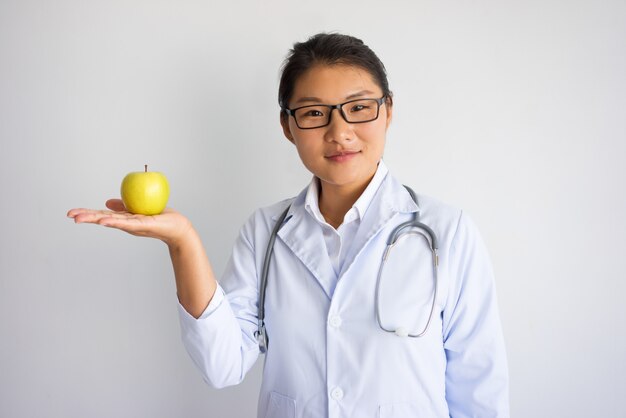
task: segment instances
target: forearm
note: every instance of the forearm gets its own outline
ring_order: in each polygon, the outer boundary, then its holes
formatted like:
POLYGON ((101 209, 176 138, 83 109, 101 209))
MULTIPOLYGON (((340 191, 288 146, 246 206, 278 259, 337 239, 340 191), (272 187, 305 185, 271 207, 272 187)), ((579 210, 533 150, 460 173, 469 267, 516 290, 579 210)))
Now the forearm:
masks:
POLYGON ((168 244, 169 251, 173 266, 174 271, 178 297, 181 304, 189 314, 196 318, 198 318, 206 308, 211 300, 217 287, 217 283, 207 256, 200 238, 194 228, 189 228, 184 238, 175 243, 168 244))
MULTIPOLYGON (((240 383, 258 357, 259 347, 254 335, 257 325, 255 308, 258 295, 254 252, 249 245, 249 241, 242 232, 237 239, 231 256, 225 266, 223 284, 228 288, 228 298, 219 288, 212 274, 192 274, 191 278, 200 278, 203 283, 207 281, 205 277, 210 278, 209 282, 214 285, 209 289, 210 297, 197 299, 197 309, 187 307, 185 299, 185 291, 191 299, 195 299, 196 293, 202 293, 204 288, 201 284, 198 292, 193 287, 187 288, 188 275, 177 273, 177 281, 180 302, 178 306, 183 344, 195 364, 201 372, 205 381, 212 387, 219 388, 240 383), (210 301, 210 313, 201 317, 210 301)), ((188 257, 193 261, 179 260, 180 268, 185 271, 199 261, 200 266, 208 266, 208 261, 197 236, 194 231, 194 239, 185 238, 184 245, 177 249, 172 248, 172 259, 176 266, 175 258, 188 257), (192 254, 201 256, 198 260, 192 254)), ((202 271, 204 267, 197 268, 202 271)))

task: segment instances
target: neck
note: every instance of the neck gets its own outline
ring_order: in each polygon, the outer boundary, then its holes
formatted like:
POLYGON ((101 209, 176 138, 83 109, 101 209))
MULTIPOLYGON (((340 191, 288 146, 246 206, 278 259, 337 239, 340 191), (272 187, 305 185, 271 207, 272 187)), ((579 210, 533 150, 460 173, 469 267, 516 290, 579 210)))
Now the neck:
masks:
POLYGON ((366 181, 355 185, 346 185, 340 186, 327 183, 319 179, 320 188, 318 205, 321 212, 327 222, 336 229, 341 225, 346 214, 358 199, 370 183, 375 173, 373 173, 366 181))

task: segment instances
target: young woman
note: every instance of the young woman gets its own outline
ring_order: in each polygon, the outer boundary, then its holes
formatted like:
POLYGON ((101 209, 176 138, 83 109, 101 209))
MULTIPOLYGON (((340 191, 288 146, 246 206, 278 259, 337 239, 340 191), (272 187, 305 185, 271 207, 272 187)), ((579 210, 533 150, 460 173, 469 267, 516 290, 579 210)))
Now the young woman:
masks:
POLYGON ((293 143, 304 165, 314 175, 310 184, 295 197, 256 211, 243 226, 222 279, 217 283, 196 230, 184 216, 168 208, 162 215, 148 217, 128 214, 119 199, 108 200, 107 210, 72 209, 68 214, 76 223, 91 222, 164 241, 169 248, 175 273, 183 341, 190 355, 210 386, 221 387, 240 383, 262 351, 266 354, 258 411, 259 417, 508 417, 508 375, 490 261, 476 228, 464 213, 423 195, 415 196, 391 175, 382 160, 386 133, 392 119, 393 104, 384 66, 373 52, 357 38, 338 34, 319 34, 302 43, 296 43, 285 61, 279 88, 280 120, 285 137, 293 143))

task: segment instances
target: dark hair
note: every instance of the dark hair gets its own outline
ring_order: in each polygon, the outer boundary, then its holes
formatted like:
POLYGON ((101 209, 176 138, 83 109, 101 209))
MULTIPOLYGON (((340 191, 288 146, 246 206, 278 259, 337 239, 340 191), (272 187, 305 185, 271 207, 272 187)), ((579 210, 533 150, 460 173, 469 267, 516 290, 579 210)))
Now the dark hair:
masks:
POLYGON ((292 95, 296 81, 301 75, 314 66, 319 64, 332 65, 342 64, 356 66, 368 71, 382 90, 384 95, 391 101, 392 94, 389 88, 385 67, 373 51, 358 38, 347 35, 332 33, 320 33, 310 37, 307 41, 295 43, 284 62, 282 68, 278 94, 278 99, 281 109, 287 108, 292 95))

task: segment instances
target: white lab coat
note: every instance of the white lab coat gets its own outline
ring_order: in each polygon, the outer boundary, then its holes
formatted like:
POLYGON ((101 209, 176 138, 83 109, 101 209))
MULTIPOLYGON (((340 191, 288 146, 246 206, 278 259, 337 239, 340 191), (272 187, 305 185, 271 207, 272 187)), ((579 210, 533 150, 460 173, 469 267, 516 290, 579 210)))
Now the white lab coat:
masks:
MULTIPOLYGON (((260 353, 255 339, 260 273, 269 237, 278 217, 290 203, 291 208, 275 242, 266 295, 266 323, 269 339, 258 406, 258 417, 284 418, 465 417, 508 417, 508 380, 506 360, 497 307, 492 270, 487 252, 475 227, 465 214, 426 196, 418 195, 419 209, 401 184, 389 172, 383 181, 366 212, 333 291, 331 284, 336 276, 328 256, 320 226, 304 208, 306 188, 296 197, 256 211, 243 226, 213 301, 199 319, 192 318, 179 303, 182 338, 187 351, 209 385, 219 388, 240 383, 260 353), (439 287, 434 318, 426 335, 421 338, 404 338, 380 330, 375 315, 375 284, 387 238, 394 227, 410 219, 417 209, 420 214, 420 220, 434 230, 439 240, 439 287)), ((404 327, 413 332, 423 325, 430 309, 433 285, 430 249, 418 236, 409 236, 392 251, 381 282, 380 315, 384 325, 390 328, 404 327)))

